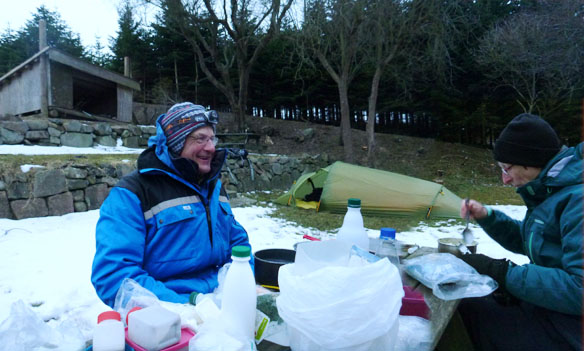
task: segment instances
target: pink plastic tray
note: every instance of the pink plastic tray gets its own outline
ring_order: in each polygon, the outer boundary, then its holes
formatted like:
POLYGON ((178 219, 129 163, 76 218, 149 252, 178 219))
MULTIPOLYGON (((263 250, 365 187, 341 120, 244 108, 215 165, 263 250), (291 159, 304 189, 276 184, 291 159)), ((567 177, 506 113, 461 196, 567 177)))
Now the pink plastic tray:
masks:
MULTIPOLYGON (((190 339, 195 335, 195 332, 190 329, 184 326, 181 330, 181 338, 179 342, 175 344, 161 350, 162 351, 188 351, 188 347, 190 339)), ((145 351, 147 350, 136 344, 128 338, 128 332, 127 327, 125 331, 127 337, 125 338, 127 345, 131 346, 135 351, 145 351)))
POLYGON ((403 286, 404 291, 405 295, 402 299, 402 306, 400 310, 400 315, 409 316, 418 316, 429 320, 429 308, 426 303, 423 295, 419 292, 414 290, 409 286, 403 286))

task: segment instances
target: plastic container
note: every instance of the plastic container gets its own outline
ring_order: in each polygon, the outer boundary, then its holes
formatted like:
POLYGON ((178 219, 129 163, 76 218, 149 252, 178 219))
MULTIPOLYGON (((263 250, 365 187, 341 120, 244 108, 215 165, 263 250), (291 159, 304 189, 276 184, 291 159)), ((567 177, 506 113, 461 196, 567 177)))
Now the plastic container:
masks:
POLYGON ((158 305, 154 305, 133 311, 128 315, 128 337, 132 342, 149 351, 161 350, 179 342, 181 338, 181 323, 180 316, 176 313, 168 310, 158 305))
POLYGON ((92 346, 92 350, 97 351, 125 351, 125 337, 124 326, 121 321, 121 317, 119 313, 115 311, 106 311, 98 315, 98 323, 94 330, 92 346))
POLYGON ((234 246, 232 249, 232 262, 230 267, 226 274, 224 283, 220 319, 224 324, 226 332, 232 336, 240 340, 254 340, 257 298, 255 279, 251 267, 249 263, 251 251, 250 247, 246 246, 234 246))
POLYGON ((405 295, 402 299, 402 305, 399 314, 406 316, 417 316, 422 318, 429 319, 430 315, 430 311, 424 297, 420 292, 413 290, 413 288, 409 286, 403 286, 404 291, 405 295))
POLYGON ((379 240, 378 245, 376 251, 376 256, 383 258, 387 257, 392 264, 399 268, 400 261, 399 258, 399 254, 401 250, 399 246, 399 242, 395 239, 396 231, 394 228, 381 228, 379 240))
POLYGON ((360 209, 361 209, 361 199, 350 198, 348 201, 347 211, 344 218, 343 223, 337 235, 337 240, 346 242, 352 245, 356 245, 365 250, 369 251, 369 238, 363 224, 363 220, 360 209))
MULTIPOLYGON (((189 351, 189 343, 191 339, 195 336, 195 332, 187 327, 183 327, 181 330, 181 338, 179 342, 166 348, 160 351, 189 351)), ((126 341, 129 346, 135 351, 148 351, 130 340, 127 334, 127 327, 126 330, 126 341)))

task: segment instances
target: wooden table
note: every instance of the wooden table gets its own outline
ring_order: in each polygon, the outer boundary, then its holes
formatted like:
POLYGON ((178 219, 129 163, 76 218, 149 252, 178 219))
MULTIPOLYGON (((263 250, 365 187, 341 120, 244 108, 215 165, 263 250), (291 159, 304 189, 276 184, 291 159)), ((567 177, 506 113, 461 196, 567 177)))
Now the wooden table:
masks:
MULTIPOLYGON (((432 345, 431 350, 435 349, 443 335, 455 313, 460 300, 456 300, 446 301, 438 298, 433 294, 432 290, 426 287, 402 271, 402 283, 411 287, 416 291, 422 293, 430 310, 430 322, 432 337, 432 345)), ((291 348, 269 342, 265 340, 257 345, 258 351, 287 351, 291 348)), ((413 258, 422 255, 437 252, 437 248, 421 247, 411 254, 401 259, 413 258)))
MULTIPOLYGON (((454 300, 446 301, 439 298, 434 295, 431 289, 428 288, 402 271, 402 281, 404 285, 410 286, 424 295, 425 300, 430 310, 430 321, 432 337, 432 345, 431 350, 435 349, 455 312, 460 300, 454 300)), ((410 255, 404 259, 412 258, 431 253, 437 253, 437 248, 421 247, 410 255)))

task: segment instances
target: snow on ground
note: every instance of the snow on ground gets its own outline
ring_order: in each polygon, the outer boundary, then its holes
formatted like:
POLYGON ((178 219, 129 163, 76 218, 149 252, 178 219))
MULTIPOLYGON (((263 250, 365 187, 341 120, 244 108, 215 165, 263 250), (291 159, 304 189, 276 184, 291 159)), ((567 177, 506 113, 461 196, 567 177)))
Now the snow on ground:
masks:
MULTIPOLYGON (((11 319, 11 306, 17 301, 22 301, 33 310, 35 314, 56 330, 75 330, 83 340, 90 340, 99 313, 110 309, 99 300, 90 281, 91 267, 95 250, 95 228, 99 215, 99 210, 56 216, 18 220, 0 219, 0 335, 11 319)), ((295 243, 301 241, 304 234, 331 240, 337 231, 321 232, 312 228, 304 228, 282 219, 273 218, 268 215, 273 209, 269 204, 268 207, 240 207, 232 209, 236 218, 248 232, 253 251, 269 248, 285 248, 292 249, 295 243)), ((458 221, 443 221, 439 226, 429 227, 423 222, 410 231, 397 233, 397 239, 407 243, 437 248, 437 239, 445 237, 460 237, 463 227, 458 221)), ((29 154, 80 153, 138 153, 141 149, 113 148, 77 148, 0 145, 0 153, 29 154)), ((470 224, 478 244, 477 251, 496 258, 507 257, 520 265, 529 261, 526 257, 508 252, 486 235, 477 225, 470 224)), ((520 220, 525 214, 525 206, 492 206, 520 220)), ((379 229, 368 229, 369 237, 379 236, 379 229)), ((27 170, 35 165, 23 165, 27 170)))

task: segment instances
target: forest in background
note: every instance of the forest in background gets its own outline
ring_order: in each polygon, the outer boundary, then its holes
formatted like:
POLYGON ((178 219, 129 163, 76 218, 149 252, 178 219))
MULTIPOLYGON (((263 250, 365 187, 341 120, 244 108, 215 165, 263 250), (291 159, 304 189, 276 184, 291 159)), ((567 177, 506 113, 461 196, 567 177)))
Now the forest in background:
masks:
POLYGON ((584 88, 584 0, 407 0, 303 0, 257 0, 217 2, 210 0, 140 0, 159 8, 153 23, 142 23, 136 14, 140 1, 120 0, 117 36, 110 38, 109 51, 97 44, 89 48, 83 47, 77 34, 73 33, 59 15, 42 6, 20 30, 0 33, 0 77, 38 51, 38 23, 41 18, 47 21, 49 45, 113 71, 123 74, 124 56, 131 57, 131 76, 140 83, 142 90, 134 96, 135 101, 168 105, 180 101, 192 101, 218 110, 234 112, 239 130, 246 130, 246 118, 258 117, 305 121, 340 126, 339 142, 345 146, 347 161, 351 161, 351 127, 367 130, 370 165, 375 165, 375 132, 402 134, 488 147, 510 119, 523 111, 538 114, 550 122, 568 145, 581 141, 584 88), (293 5, 302 7, 301 18, 293 18, 290 9, 293 5), (368 116, 376 116, 375 123, 368 123, 368 116))

